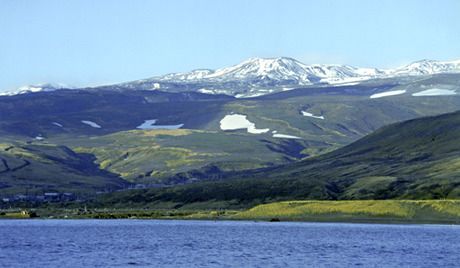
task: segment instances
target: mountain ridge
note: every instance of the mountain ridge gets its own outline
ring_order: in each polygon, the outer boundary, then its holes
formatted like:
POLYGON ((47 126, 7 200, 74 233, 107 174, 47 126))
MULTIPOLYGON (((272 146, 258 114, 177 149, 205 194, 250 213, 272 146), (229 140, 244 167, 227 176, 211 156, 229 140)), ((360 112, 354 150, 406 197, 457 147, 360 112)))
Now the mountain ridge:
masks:
POLYGON ((460 73, 460 60, 447 61, 421 60, 393 69, 363 68, 348 65, 332 64, 317 64, 307 65, 290 57, 279 57, 277 58, 251 58, 238 64, 214 70, 206 69, 200 69, 183 73, 175 73, 119 84, 121 86, 130 89, 158 90, 173 91, 189 90, 209 94, 225 94, 240 98, 256 97, 291 90, 297 88, 316 86, 345 85, 354 85, 377 79, 387 79, 407 77, 411 79, 424 76, 446 73, 460 73))
MULTIPOLYGON (((294 88, 318 85, 333 85, 356 84, 374 79, 380 79, 400 77, 413 77, 430 75, 442 73, 460 73, 460 60, 440 61, 424 59, 399 67, 392 69, 364 68, 338 64, 314 64, 308 65, 289 57, 278 57, 276 58, 252 58, 231 66, 217 69, 196 69, 189 72, 174 73, 143 79, 109 85, 85 88, 89 89, 101 89, 138 90, 163 90, 169 92, 175 92, 194 91, 207 94, 224 94, 239 97, 252 97, 290 90, 294 88)), ((42 91, 50 91, 70 87, 59 84, 40 84, 20 88, 16 90, 0 93, 0 97, 42 91)))

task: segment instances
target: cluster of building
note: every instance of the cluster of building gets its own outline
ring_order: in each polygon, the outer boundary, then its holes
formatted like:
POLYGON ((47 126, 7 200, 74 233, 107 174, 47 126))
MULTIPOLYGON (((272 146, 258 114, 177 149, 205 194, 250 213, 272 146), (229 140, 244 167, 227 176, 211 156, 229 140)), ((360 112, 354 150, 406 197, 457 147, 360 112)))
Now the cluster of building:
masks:
POLYGON ((78 200, 77 196, 73 193, 68 193, 50 192, 46 192, 40 195, 33 195, 17 194, 15 195, 2 197, 0 200, 1 201, 5 203, 16 202, 59 202, 72 201, 76 201, 78 200))
MULTIPOLYGON (((56 202, 65 202, 74 201, 79 202, 88 200, 93 199, 96 195, 105 194, 113 191, 106 189, 108 190, 102 191, 98 191, 92 194, 77 194, 69 192, 45 192, 41 194, 26 194, 22 194, 6 195, 0 196, 0 204, 12 203, 25 202, 35 203, 56 202)), ((159 184, 130 184, 127 188, 116 191, 121 191, 133 189, 141 189, 152 188, 165 187, 165 185, 159 184)))

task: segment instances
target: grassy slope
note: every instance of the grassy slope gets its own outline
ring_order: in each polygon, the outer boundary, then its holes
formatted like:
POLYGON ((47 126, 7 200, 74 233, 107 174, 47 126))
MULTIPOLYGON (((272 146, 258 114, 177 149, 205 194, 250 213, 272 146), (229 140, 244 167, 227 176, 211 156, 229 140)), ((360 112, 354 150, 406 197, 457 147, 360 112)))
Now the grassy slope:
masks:
POLYGON ((254 169, 297 160, 297 155, 307 145, 302 141, 298 141, 274 139, 264 135, 256 137, 252 134, 237 132, 223 133, 225 132, 179 129, 177 130, 136 130, 120 132, 108 135, 86 138, 76 138, 63 141, 78 152, 94 154, 100 167, 121 175, 125 179, 136 182, 145 183, 174 183, 176 178, 170 178, 177 174, 197 170, 210 165, 226 172, 245 169, 254 169))
POLYGON ((392 198, 396 197, 411 198, 433 198, 460 197, 460 171, 459 167, 460 155, 460 144, 456 142, 460 135, 460 112, 438 116, 413 120, 385 127, 362 139, 350 145, 315 160, 297 164, 273 172, 271 176, 304 179, 311 177, 323 177, 330 185, 339 188, 334 193, 336 197, 350 199, 361 198, 392 198))
POLYGON ((237 219, 265 220, 278 219, 283 221, 287 220, 304 221, 328 221, 383 222, 417 222, 460 223, 460 201, 456 200, 366 200, 362 201, 289 201, 260 205, 232 216, 237 219))
POLYGON ((348 146, 330 153, 314 158, 260 172, 251 173, 226 181, 201 183, 165 189, 154 189, 139 191, 130 191, 104 197, 101 202, 112 204, 131 202, 143 204, 172 203, 176 206, 188 205, 192 203, 204 203, 210 206, 247 207, 257 204, 281 200, 310 199, 422 199, 460 198, 460 145, 457 141, 460 136, 460 112, 412 120, 388 126, 348 146))

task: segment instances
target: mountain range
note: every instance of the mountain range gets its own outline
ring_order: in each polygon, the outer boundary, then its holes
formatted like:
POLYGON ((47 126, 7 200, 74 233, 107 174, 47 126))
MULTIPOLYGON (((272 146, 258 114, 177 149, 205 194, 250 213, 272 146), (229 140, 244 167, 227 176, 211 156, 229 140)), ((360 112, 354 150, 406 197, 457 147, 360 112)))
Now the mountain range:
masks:
MULTIPOLYGON (((420 60, 407 65, 393 69, 359 68, 348 65, 330 64, 319 64, 307 65, 292 58, 284 57, 278 58, 252 58, 235 65, 215 70, 205 69, 200 69, 184 73, 174 73, 140 80, 86 89, 104 89, 108 88, 122 90, 159 90, 171 92, 179 92, 192 91, 210 94, 224 94, 239 97, 252 97, 290 90, 299 87, 353 84, 372 79, 383 79, 399 77, 423 76, 444 73, 460 73, 460 60, 450 61, 420 60)), ((70 87, 64 85, 42 84, 22 87, 17 90, 1 93, 1 95, 7 95, 22 94, 30 92, 49 91, 70 87)))
MULTIPOLYGON (((154 187, 167 188, 185 184, 195 191, 221 191, 208 181, 216 181, 242 193, 259 188, 268 198, 281 199, 285 197, 326 199, 424 197, 456 196, 455 192, 429 193, 424 189, 442 180, 446 176, 455 180, 457 175, 448 167, 441 165, 443 158, 436 156, 435 166, 419 171, 413 169, 425 164, 430 148, 420 149, 421 154, 412 150, 410 136, 415 140, 427 133, 438 133, 431 138, 437 139, 441 132, 454 133, 450 138, 455 142, 454 117, 448 115, 444 125, 431 124, 432 130, 406 123, 394 126, 413 126, 416 131, 402 137, 393 126, 391 131, 379 131, 383 127, 408 120, 458 111, 460 106, 460 75, 457 62, 422 61, 394 70, 362 69, 338 65, 308 66, 288 58, 254 59, 232 67, 216 70, 195 71, 190 74, 175 74, 127 83, 91 88, 69 88, 65 86, 47 84, 21 89, 21 94, 0 96, 0 196, 19 194, 39 195, 45 192, 70 192, 91 196, 98 192, 111 192, 134 187, 154 187), (372 187, 391 186, 397 184, 417 188, 406 195, 401 192, 391 196, 390 191, 375 193, 372 187), (399 152, 399 156, 387 162, 381 157, 386 138, 393 143, 387 146, 399 152), (303 190, 297 195, 287 193, 298 188, 303 190), (350 192, 347 187, 353 184, 357 192, 350 192), (417 174, 423 182, 415 180, 410 174, 417 174), (357 149, 359 157, 347 154, 357 149), (378 132, 379 142, 370 138, 378 132), (400 180, 413 180, 408 185, 400 180), (294 187, 287 189, 284 184, 294 187)), ((248 200, 261 200, 261 196, 248 195, 248 200)), ((457 165, 454 158, 448 158, 453 167, 457 165)), ((232 190, 225 189, 225 195, 231 196, 232 190)), ((441 184, 451 189, 451 185, 441 184)))

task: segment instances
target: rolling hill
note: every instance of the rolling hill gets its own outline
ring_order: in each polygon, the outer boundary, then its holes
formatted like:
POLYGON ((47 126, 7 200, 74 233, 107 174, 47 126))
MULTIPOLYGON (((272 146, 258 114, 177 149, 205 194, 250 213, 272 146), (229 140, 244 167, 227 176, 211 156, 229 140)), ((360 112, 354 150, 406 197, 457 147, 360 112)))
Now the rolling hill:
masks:
MULTIPOLYGON (((172 185, 207 180, 220 180, 248 171, 274 167, 317 156, 349 144, 385 125, 406 120, 456 111, 460 106, 460 99, 457 94, 460 83, 460 74, 437 74, 425 76, 375 79, 353 85, 304 87, 253 98, 240 99, 225 95, 216 95, 193 92, 172 92, 137 90, 119 90, 116 86, 102 89, 82 89, 49 91, 0 97, 0 142, 6 144, 49 146, 57 148, 65 147, 76 153, 90 156, 94 165, 99 169, 112 174, 124 182, 149 185, 172 185)), ((25 191, 22 187, 15 187, 12 179, 0 192, 25 191)), ((38 181, 42 179, 31 175, 43 172, 32 170, 23 177, 38 181)), ((63 185, 67 183, 67 175, 61 177, 63 185)))
POLYGON ((138 204, 162 207, 248 207, 256 204, 284 200, 303 200, 307 199, 338 200, 369 199, 431 199, 460 198, 460 145, 457 141, 460 136, 460 111, 438 116, 416 119, 394 124, 384 127, 369 135, 345 147, 317 157, 286 165, 249 173, 242 173, 224 181, 199 183, 165 189, 154 189, 122 192, 106 196, 99 201, 105 204, 115 205, 128 204, 138 204))

